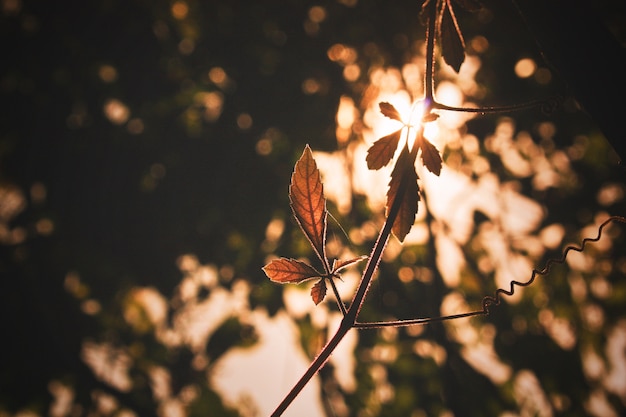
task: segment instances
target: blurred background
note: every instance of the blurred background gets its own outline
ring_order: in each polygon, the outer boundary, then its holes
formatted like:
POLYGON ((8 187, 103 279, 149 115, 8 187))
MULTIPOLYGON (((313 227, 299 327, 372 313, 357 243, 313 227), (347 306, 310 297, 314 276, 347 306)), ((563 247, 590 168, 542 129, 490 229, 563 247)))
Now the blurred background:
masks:
MULTIPOLYGON (((287 191, 293 165, 308 142, 322 171, 330 213, 328 255, 337 258, 368 254, 384 219, 384 198, 389 171, 366 172, 364 154, 374 140, 393 131, 376 109, 381 100, 405 110, 422 95, 425 48, 419 1, 328 0, 246 1, 1 0, 0 5, 0 340, 0 416, 257 416, 269 414, 320 349, 340 317, 332 297, 315 308, 306 286, 271 284, 260 268, 275 256, 315 259, 291 216, 287 191)), ((416 224, 403 246, 391 240, 360 321, 432 317, 480 309, 482 298, 513 280, 525 281, 550 258, 559 258, 567 245, 598 234, 598 225, 610 216, 626 214, 624 167, 591 118, 581 110, 567 83, 547 64, 512 4, 486 1, 486 8, 473 14, 456 7, 468 54, 458 74, 442 63, 437 63, 437 99, 453 106, 501 105, 560 95, 561 107, 548 115, 540 108, 483 116, 444 111, 430 134, 445 160, 440 178, 418 168, 423 195, 416 224)), ((484 317, 398 329, 353 331, 289 412, 301 416, 617 416, 626 414, 626 249, 624 224, 610 223, 599 242, 568 258, 484 317)), ((588 10, 624 44, 625 7, 622 1, 596 1, 588 10)), ((360 273, 354 268, 338 284, 345 302, 350 300, 360 273)), ((614 103, 615 118, 623 117, 623 103, 614 103)))

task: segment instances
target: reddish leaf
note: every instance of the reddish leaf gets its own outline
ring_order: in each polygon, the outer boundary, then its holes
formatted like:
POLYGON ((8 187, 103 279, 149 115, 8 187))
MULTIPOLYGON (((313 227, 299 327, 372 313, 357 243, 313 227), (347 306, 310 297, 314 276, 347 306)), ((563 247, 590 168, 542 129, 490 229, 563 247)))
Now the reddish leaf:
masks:
POLYGON ((439 18, 438 27, 439 38, 441 43, 441 51, 444 61, 454 69, 458 73, 465 58, 465 43, 457 21, 453 11, 448 2, 445 2, 439 18))
POLYGON ((273 260, 262 268, 263 270, 270 280, 281 283, 299 283, 308 279, 318 277, 321 275, 313 267, 304 262, 293 259, 281 258, 273 260))
POLYGON ((438 176, 440 175, 442 164, 442 159, 439 152, 435 146, 426 139, 427 138, 422 137, 419 144, 421 151, 421 157, 424 164, 428 170, 438 176))
POLYGON ((292 210, 295 217, 303 232, 310 242, 319 259, 325 264, 327 263, 325 253, 325 241, 327 222, 327 215, 326 202, 323 191, 323 185, 320 178, 320 174, 310 148, 307 144, 301 157, 297 162, 291 178, 291 182, 289 194, 292 210))
POLYGON ((372 170, 377 170, 388 164, 391 159, 392 159, 398 145, 400 138, 402 129, 401 129, 379 139, 375 142, 372 145, 368 150, 366 160, 368 168, 372 170))
POLYGON ((392 172, 387 195, 387 216, 396 198, 401 198, 399 211, 392 227, 392 232, 400 242, 403 242, 415 221, 415 217, 418 209, 419 193, 419 187, 417 183, 418 178, 408 150, 404 147, 401 153, 392 172), (406 184, 403 195, 399 195, 400 186, 404 176, 406 184))
POLYGON ((333 273, 336 273, 348 267, 368 258, 368 256, 364 255, 365 256, 361 256, 347 260, 340 261, 336 259, 333 265, 333 273))
POLYGON ((380 102, 379 105, 380 110, 383 115, 394 120, 396 120, 402 122, 402 120, 400 116, 400 114, 395 107, 391 104, 387 102, 380 102))
POLYGON ((311 296, 313 301, 317 306, 324 299, 327 291, 326 283, 324 278, 322 278, 312 287, 311 292, 311 296))

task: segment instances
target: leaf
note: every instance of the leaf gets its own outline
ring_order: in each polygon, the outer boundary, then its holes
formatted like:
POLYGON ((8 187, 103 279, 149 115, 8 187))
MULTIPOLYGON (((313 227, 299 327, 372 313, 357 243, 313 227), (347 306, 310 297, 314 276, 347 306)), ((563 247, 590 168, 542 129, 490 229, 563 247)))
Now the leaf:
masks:
POLYGON ((392 232, 400 242, 403 242, 415 221, 415 217, 418 209, 419 193, 419 187, 417 183, 418 177, 408 150, 405 146, 400 154, 392 172, 387 195, 387 216, 396 198, 401 198, 399 211, 392 227, 392 232), (402 181, 406 182, 404 193, 399 194, 400 188, 402 181))
POLYGON ((324 299, 327 291, 327 288, 326 283, 324 278, 322 278, 312 287, 311 292, 311 296, 313 301, 317 306, 324 299))
POLYGON ((289 196, 292 209, 294 216, 303 232, 308 239, 319 259, 326 265, 327 263, 325 252, 325 240, 327 224, 327 216, 326 201, 323 191, 323 185, 320 178, 320 174, 310 148, 307 144, 301 157, 296 163, 294 171, 291 178, 291 184, 289 190, 289 196))
POLYGON ((442 159, 439 152, 435 146, 422 136, 421 140, 419 145, 421 150, 421 157, 424 164, 429 171, 438 176, 440 175, 442 164, 442 159))
POLYGON ((387 102, 380 102, 379 105, 380 110, 383 115, 394 120, 396 120, 402 122, 402 120, 400 116, 400 114, 395 107, 391 104, 387 102))
POLYGON ((364 260, 368 258, 369 257, 365 255, 347 260, 339 261, 340 260, 335 260, 335 261, 332 269, 334 274, 346 268, 364 260))
POLYGON ((441 51, 444 61, 454 69, 458 73, 465 58, 465 43, 456 18, 450 4, 447 0, 443 6, 442 14, 438 23, 439 38, 441 43, 441 51))
POLYGON ((309 279, 321 276, 321 275, 315 268, 304 262, 293 259, 281 258, 273 260, 262 268, 263 270, 270 280, 280 283, 299 283, 309 279))
POLYGON ((366 160, 368 168, 372 170, 377 170, 388 164, 391 159, 392 159, 398 145, 400 139, 402 128, 392 133, 379 139, 375 142, 372 145, 368 150, 366 160))
POLYGON ((436 120, 439 118, 439 114, 431 112, 423 116, 422 121, 424 123, 428 123, 436 120))

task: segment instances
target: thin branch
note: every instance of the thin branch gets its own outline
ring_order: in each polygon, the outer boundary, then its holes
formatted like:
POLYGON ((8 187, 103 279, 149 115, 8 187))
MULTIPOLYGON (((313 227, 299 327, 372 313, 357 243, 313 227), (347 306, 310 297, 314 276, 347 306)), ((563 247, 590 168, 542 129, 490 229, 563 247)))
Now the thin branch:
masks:
POLYGON ((486 315, 489 313, 483 310, 474 311, 445 316, 435 317, 420 318, 386 321, 375 322, 355 323, 354 327, 361 329, 368 329, 388 327, 407 327, 415 325, 421 325, 433 322, 438 322, 481 315, 486 315))
MULTIPOLYGON (((375 272, 382 257, 383 252, 391 234, 392 227, 398 214, 408 183, 408 175, 403 175, 395 198, 389 210, 387 217, 373 248, 355 295, 335 334, 312 362, 309 367, 271 415, 273 417, 279 417, 295 399, 310 380, 323 366, 344 336, 354 327, 357 317, 370 286, 375 272)), ((411 152, 412 161, 414 162, 418 147, 414 145, 411 152)), ((423 130, 419 130, 418 134, 423 134, 423 130)))
MULTIPOLYGON (((402 175, 397 192, 389 210, 384 224, 374 245, 355 295, 339 326, 338 330, 309 366, 307 370, 281 402, 270 417, 279 417, 295 399, 310 380, 324 365, 338 344, 351 328, 355 327, 356 320, 360 311, 366 295, 371 285, 372 280, 392 231, 393 225, 399 212, 408 184, 409 175, 402 175)), ((428 50, 425 81, 426 89, 424 102, 425 106, 424 112, 429 113, 432 109, 432 90, 434 62, 434 49, 435 27, 434 22, 436 15, 436 4, 434 0, 429 11, 428 42, 428 50)), ((419 125, 410 154, 410 166, 412 167, 415 161, 419 147, 416 143, 423 134, 423 126, 419 125)), ((404 146, 408 148, 408 128, 407 131, 407 141, 404 146)), ((331 285, 335 293, 335 286, 331 285)))
MULTIPOLYGON (((371 281, 381 259, 382 255, 392 231, 393 225, 399 212, 408 185, 409 175, 402 175, 397 193, 389 209, 385 223, 377 239, 363 274, 355 295, 348 310, 348 314, 353 326, 355 323, 365 298, 371 284, 371 281)), ((417 142, 419 137, 423 135, 423 126, 420 124, 410 152, 410 162, 406 165, 412 168, 416 158, 418 149, 417 142)), ((407 141, 404 146, 408 148, 408 143, 409 133, 407 129, 407 141)), ((430 111, 428 102, 425 112, 430 111)))
POLYGON ((425 85, 424 92, 425 96, 424 99, 428 105, 429 103, 433 101, 434 87, 434 70, 435 60, 434 58, 435 52, 434 52, 436 32, 437 0, 430 0, 430 4, 428 4, 428 24, 426 36, 427 40, 427 45, 426 56, 427 62, 426 64, 424 81, 425 85))
POLYGON ((336 333, 324 347, 317 357, 312 362, 309 367, 292 389, 282 401, 271 415, 271 417, 280 417, 287 408, 299 394, 302 390, 313 377, 323 366, 339 343, 352 327, 352 323, 346 321, 347 316, 344 317, 336 333))
POLYGON ((490 113, 502 113, 516 111, 536 107, 541 107, 542 112, 549 115, 557 109, 563 99, 559 96, 551 96, 546 98, 533 100, 517 104, 498 106, 492 106, 473 108, 449 106, 438 102, 433 99, 432 108, 441 110, 461 112, 485 114, 490 113))

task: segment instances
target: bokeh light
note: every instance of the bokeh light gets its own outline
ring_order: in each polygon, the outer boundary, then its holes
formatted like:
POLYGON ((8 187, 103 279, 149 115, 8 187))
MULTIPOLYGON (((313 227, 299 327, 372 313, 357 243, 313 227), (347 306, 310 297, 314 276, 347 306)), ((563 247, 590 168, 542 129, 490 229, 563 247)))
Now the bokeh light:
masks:
POLYGON ((117 99, 108 99, 104 104, 104 114, 112 123, 117 125, 121 125, 127 122, 130 116, 130 109, 121 101, 117 99))
MULTIPOLYGON (((259 266, 281 256, 320 266, 292 216, 287 192, 294 161, 308 142, 321 173, 329 212, 325 249, 331 263, 368 254, 384 223, 390 177, 395 159, 378 171, 367 169, 366 152, 375 141, 400 129, 402 147, 420 125, 444 159, 440 176, 429 172, 418 155, 416 162, 420 198, 414 224, 403 242, 390 238, 358 319, 363 321, 425 319, 480 310, 497 288, 509 289, 512 281, 527 282, 533 270, 562 255, 566 246, 597 235, 601 222, 624 211, 626 185, 604 138, 571 96, 552 115, 533 109, 503 114, 435 110, 428 123, 422 119, 426 44, 418 20, 419 4, 344 1, 282 5, 174 0, 160 4, 88 2, 75 9, 71 25, 63 8, 40 9, 20 0, 1 0, 1 27, 21 48, 8 48, 0 75, 0 91, 7 104, 0 130, 0 265, 9 278, 2 280, 3 332, 7 339, 0 390, 0 416, 116 416, 269 415, 343 321, 337 299, 350 303, 366 261, 344 270, 319 306, 311 302, 312 281, 281 286, 268 281, 259 266), (392 103, 403 122, 381 115, 380 102, 392 103)), ((624 227, 613 223, 581 253, 573 249, 547 273, 490 308, 490 315, 411 326, 350 332, 287 413, 310 416, 337 416, 570 415, 618 416, 626 410, 626 347, 624 227)), ((458 74, 440 60, 435 63, 434 95, 439 104, 474 110, 481 105, 511 103, 561 90, 561 74, 545 66, 533 42, 507 38, 508 21, 492 11, 457 15, 467 45, 465 61, 458 74)))
POLYGON ((516 63, 514 69, 516 75, 521 78, 528 78, 532 76, 535 72, 537 68, 536 64, 533 59, 527 58, 523 58, 516 63))

